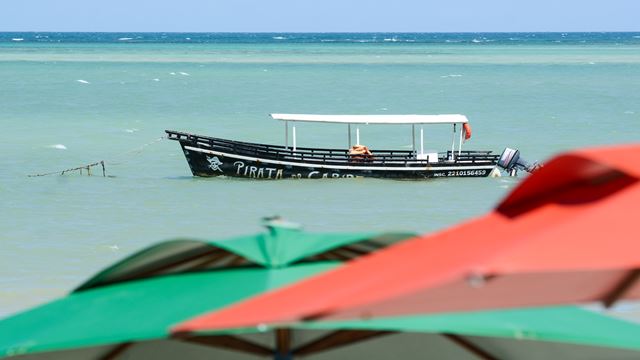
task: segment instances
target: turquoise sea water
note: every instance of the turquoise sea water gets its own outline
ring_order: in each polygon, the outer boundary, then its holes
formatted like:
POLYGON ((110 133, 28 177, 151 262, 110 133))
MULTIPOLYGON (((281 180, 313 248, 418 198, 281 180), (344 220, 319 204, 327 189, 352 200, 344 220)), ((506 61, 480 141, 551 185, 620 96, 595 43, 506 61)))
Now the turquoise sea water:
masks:
MULTIPOLYGON (((543 160, 555 153, 576 147, 637 142, 640 136, 640 33, 498 34, 160 34, 0 33, 0 264, 0 317, 63 294, 104 266, 156 241, 177 237, 219 238, 260 231, 259 218, 277 214, 303 224, 310 231, 434 231, 488 210, 516 184, 520 179, 451 179, 428 181, 389 181, 368 179, 270 182, 229 179, 193 179, 176 142, 156 141, 166 128, 265 143, 282 143, 283 126, 267 117, 271 112, 368 114, 419 113, 463 113, 470 118, 474 136, 464 148, 500 151, 506 146, 519 148, 528 160, 543 160), (26 175, 70 168, 105 159, 108 177, 69 175, 30 178, 26 175)), ((341 126, 300 125, 297 143, 307 146, 346 146, 346 129, 341 126)), ((368 126, 362 129, 362 142, 373 147, 410 147, 410 129, 368 126)), ((426 148, 444 151, 450 142, 449 128, 425 127, 426 148)))

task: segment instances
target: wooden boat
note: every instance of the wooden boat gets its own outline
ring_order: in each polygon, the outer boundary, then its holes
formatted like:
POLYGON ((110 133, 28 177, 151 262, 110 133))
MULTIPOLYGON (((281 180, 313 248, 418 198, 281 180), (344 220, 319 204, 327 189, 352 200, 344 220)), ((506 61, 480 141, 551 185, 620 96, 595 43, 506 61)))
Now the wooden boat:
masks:
POLYGON ((285 122, 285 145, 270 145, 230 140, 170 130, 165 130, 169 139, 179 141, 193 175, 206 177, 225 176, 259 179, 295 179, 368 177, 402 179, 418 179, 448 177, 483 177, 499 174, 498 165, 514 176, 519 169, 533 171, 537 165, 530 166, 519 157, 519 151, 508 148, 500 155, 487 151, 462 150, 464 140, 470 138, 471 132, 468 119, 463 115, 317 115, 295 114, 271 114, 271 118, 285 122), (301 122, 337 123, 347 125, 348 147, 341 149, 297 147, 296 124, 301 122), (367 124, 409 125, 411 129, 412 150, 388 150, 370 149, 360 144, 360 126, 367 124), (443 152, 424 152, 424 128, 425 124, 447 124, 452 126, 453 134, 451 149, 443 152), (416 143, 416 125, 420 125, 419 148, 416 143), (355 144, 352 144, 352 126, 355 126, 355 144), (293 143, 289 145, 289 123, 293 143))

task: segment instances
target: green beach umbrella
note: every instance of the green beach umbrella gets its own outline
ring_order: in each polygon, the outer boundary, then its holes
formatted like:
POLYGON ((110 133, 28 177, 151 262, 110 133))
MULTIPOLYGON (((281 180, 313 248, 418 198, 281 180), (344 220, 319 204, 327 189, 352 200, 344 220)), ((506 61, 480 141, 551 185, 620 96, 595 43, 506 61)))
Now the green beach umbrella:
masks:
MULTIPOLYGON (((283 223, 278 226, 271 224, 267 233, 215 241, 176 240, 161 243, 143 250, 121 261, 99 273, 65 297, 0 321, 0 357, 12 356, 46 358, 59 356, 63 358, 102 359, 118 358, 146 342, 155 343, 167 337, 171 326, 202 313, 220 308, 245 298, 265 292, 339 266, 342 262, 370 252, 413 235, 411 234, 375 234, 371 233, 349 234, 312 234, 283 223)), ((179 343, 189 344, 188 340, 179 343)))

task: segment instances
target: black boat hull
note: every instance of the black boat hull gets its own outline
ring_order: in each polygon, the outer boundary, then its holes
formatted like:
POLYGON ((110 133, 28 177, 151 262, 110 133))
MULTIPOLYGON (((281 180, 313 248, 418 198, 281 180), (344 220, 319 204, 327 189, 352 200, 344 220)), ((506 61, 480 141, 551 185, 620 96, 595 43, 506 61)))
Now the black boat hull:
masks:
POLYGON ((199 147, 190 142, 181 141, 181 146, 190 168, 194 176, 209 177, 224 176, 257 179, 307 179, 367 177, 376 178, 407 179, 419 179, 449 177, 488 177, 497 166, 491 164, 475 165, 453 164, 417 166, 368 166, 358 162, 342 165, 324 165, 268 159, 263 159, 235 154, 231 154, 199 147))

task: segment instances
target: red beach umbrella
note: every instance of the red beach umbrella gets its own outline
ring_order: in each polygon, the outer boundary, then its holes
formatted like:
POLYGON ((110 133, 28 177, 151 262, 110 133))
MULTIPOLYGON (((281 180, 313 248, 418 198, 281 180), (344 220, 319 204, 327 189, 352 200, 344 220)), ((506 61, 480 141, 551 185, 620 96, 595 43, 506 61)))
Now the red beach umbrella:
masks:
POLYGON ((600 302, 609 307, 620 299, 640 299, 640 243, 637 228, 640 221, 640 145, 630 145, 569 152, 553 158, 547 165, 529 177, 490 213, 437 233, 417 237, 362 258, 338 269, 183 323, 173 329, 177 332, 295 322, 307 319, 345 319, 439 312, 469 311, 500 308, 600 302))

